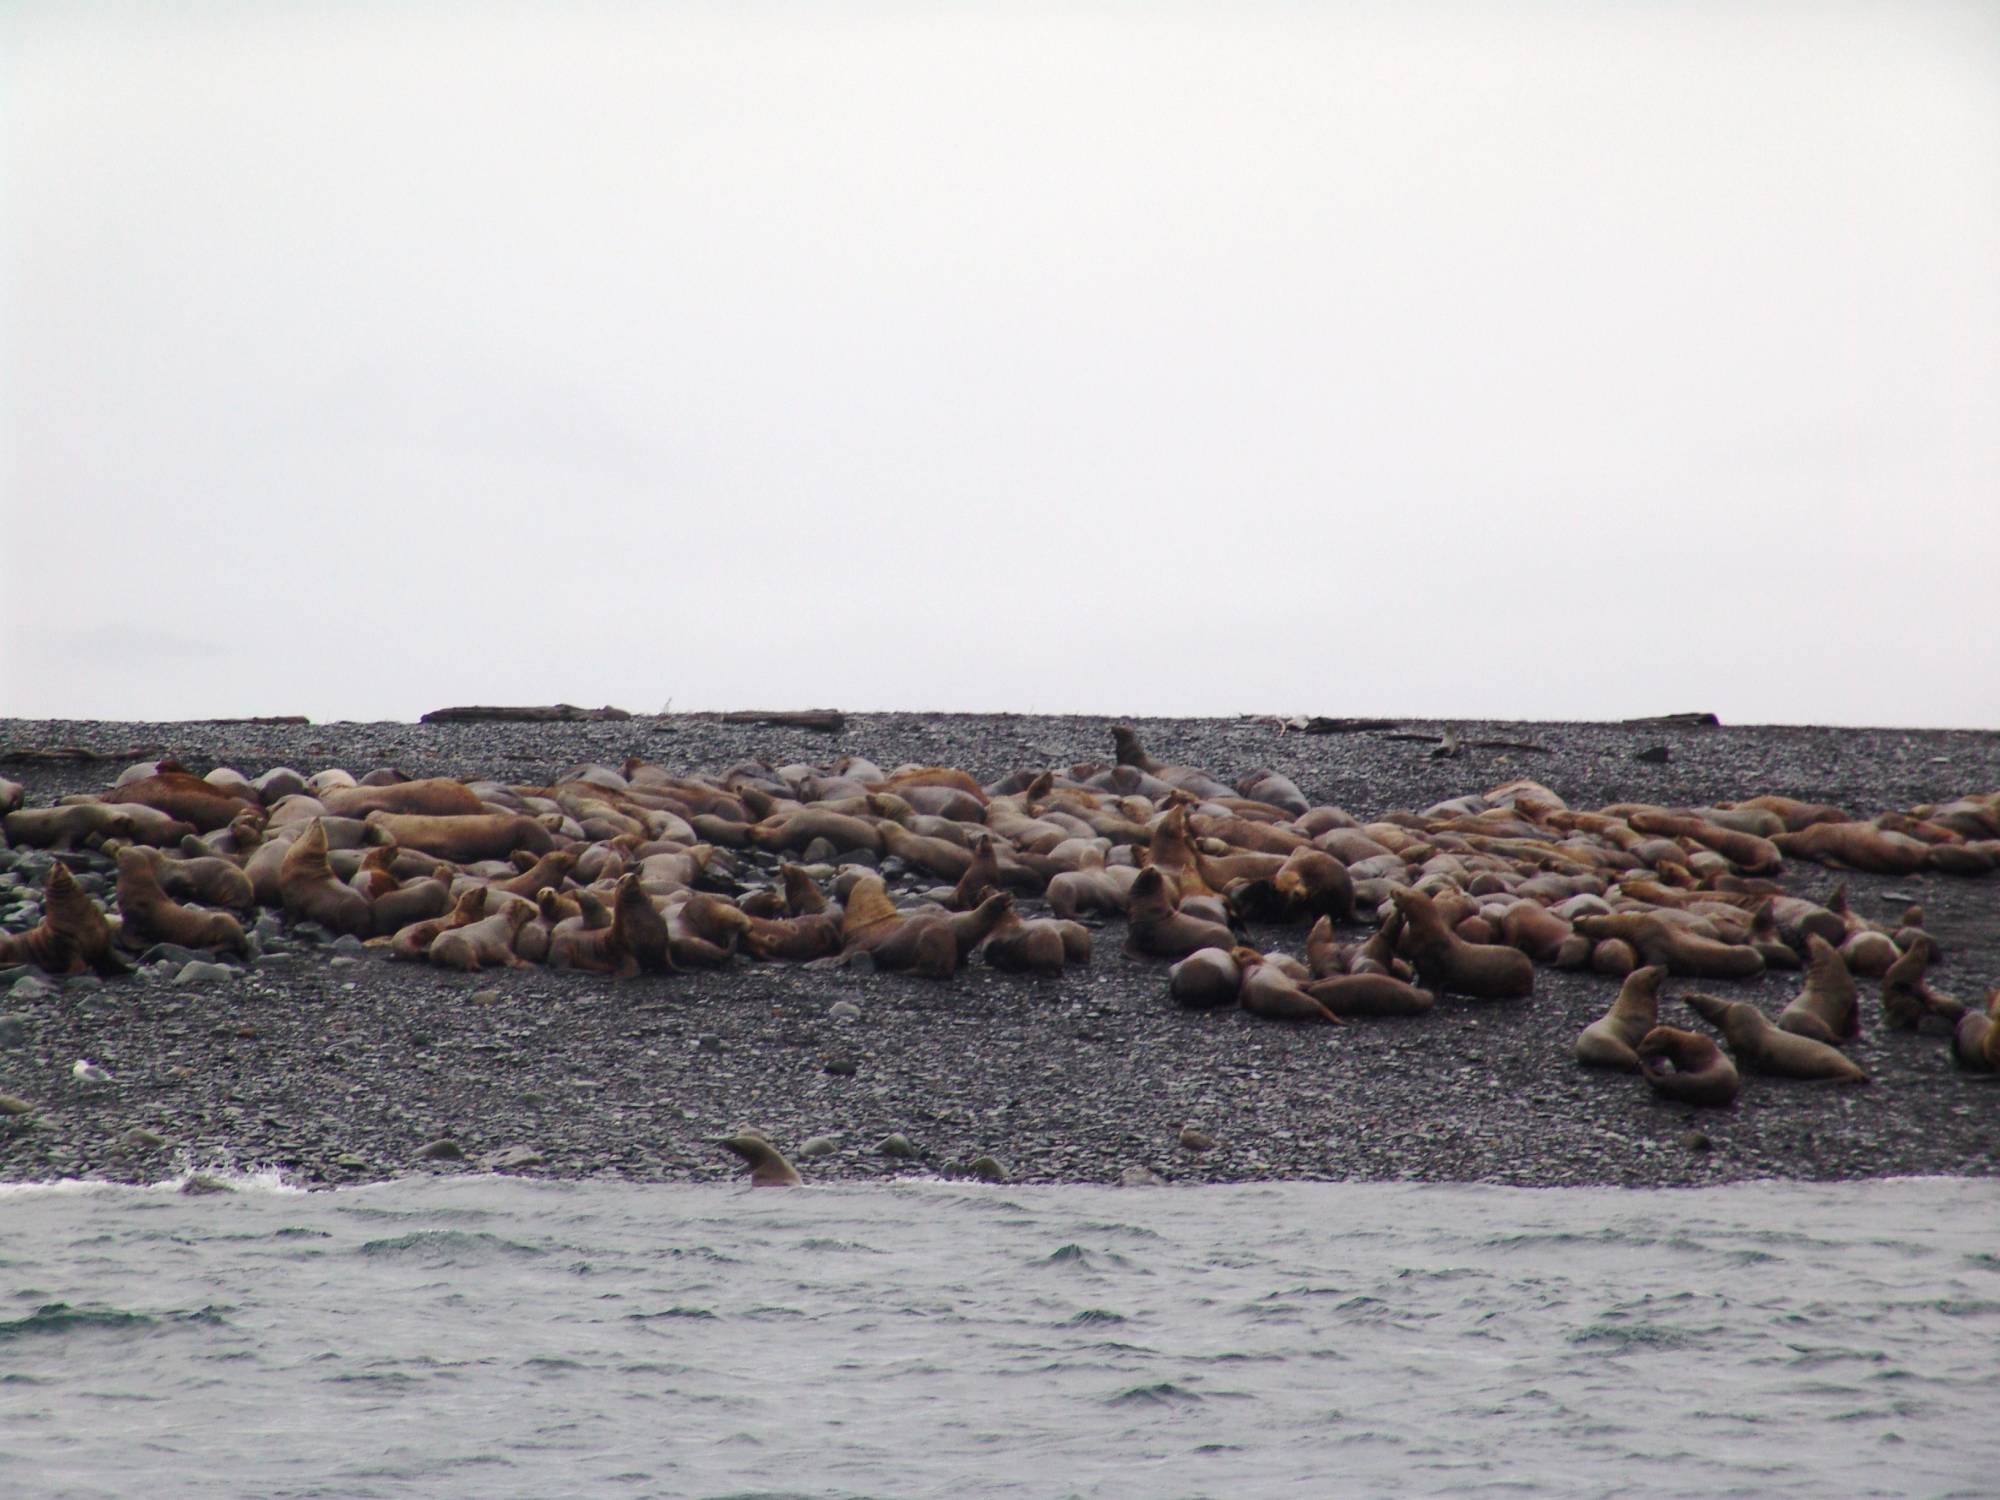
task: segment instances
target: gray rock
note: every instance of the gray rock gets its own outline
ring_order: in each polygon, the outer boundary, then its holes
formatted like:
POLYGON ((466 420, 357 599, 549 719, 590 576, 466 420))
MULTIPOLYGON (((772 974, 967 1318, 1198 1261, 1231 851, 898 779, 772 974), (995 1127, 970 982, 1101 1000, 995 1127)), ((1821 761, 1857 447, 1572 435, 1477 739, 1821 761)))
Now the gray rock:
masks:
POLYGON ((258 917, 251 931, 261 940, 268 943, 283 937, 284 929, 282 921, 276 913, 267 911, 258 917))
POLYGON ((833 1154, 838 1148, 837 1140, 830 1136, 815 1136, 804 1142, 798 1149, 797 1154, 802 1157, 812 1158, 821 1157, 833 1154))
POLYGON ((497 1003, 500 997, 498 989, 492 988, 483 988, 471 992, 468 998, 470 1004, 481 1006, 489 1006, 497 1003))
POLYGON ((192 1174, 182 1185, 180 1191, 183 1195, 198 1196, 233 1193, 235 1190, 227 1183, 210 1174, 204 1173, 192 1174))
POLYGON ((70 994, 83 994, 103 990, 103 980, 94 974, 81 974, 67 977, 64 981, 64 990, 70 994))
POLYGON ((464 1161, 465 1153, 459 1142, 449 1138, 441 1138, 430 1142, 419 1149, 417 1155, 419 1160, 448 1161, 464 1161))
POLYGON ((362 939, 352 934, 344 934, 334 939, 329 946, 330 951, 337 955, 352 957, 360 957, 366 952, 362 939))
POLYGON ((842 1000, 834 1003, 829 1009, 828 1014, 831 1019, 845 1023, 851 1023, 860 1019, 862 1014, 861 1008, 850 1001, 842 1000))
POLYGON ((877 1146, 878 1154, 904 1159, 914 1159, 917 1155, 917 1150, 907 1136, 899 1133, 892 1133, 884 1138, 877 1146))
POLYGON ((711 1034, 703 1034, 698 1038, 697 1047, 700 1052, 707 1054, 720 1054, 724 1051, 722 1039, 719 1035, 711 1034))
POLYGON ((850 1078, 856 1076, 858 1069, 856 1062, 850 1056, 828 1056, 823 1065, 823 1072, 830 1076, 850 1078))
POLYGON ((1185 1149, 1195 1152, 1203 1152, 1213 1149, 1216 1143, 1213 1137, 1191 1125, 1183 1127, 1179 1135, 1179 1144, 1185 1149))
POLYGON ((173 943, 161 942, 153 945, 145 950, 138 961, 143 967, 167 962, 176 966, 194 962, 210 961, 211 955, 203 951, 173 943))
POLYGON ((122 1137, 124 1144, 135 1149, 146 1150, 157 1150, 167 1145, 166 1138, 148 1129, 141 1127, 134 1127, 126 1131, 122 1137))
POLYGON ((1124 1187, 1160 1187, 1166 1185, 1166 1179, 1150 1169, 1142 1166, 1132 1166, 1124 1169, 1120 1176, 1120 1185, 1124 1187))
POLYGON ((837 866, 852 865, 875 869, 878 864, 878 857, 871 851, 864 849, 851 849, 837 852, 830 861, 837 866))
POLYGON ((26 1100, 9 1094, 0 1094, 0 1116, 13 1117, 28 1114, 33 1110, 34 1106, 26 1100))
POLYGON ((482 1165, 489 1170, 498 1172, 523 1170, 545 1165, 545 1158, 539 1150, 529 1145, 516 1145, 487 1155, 482 1161, 482 1165))
POLYGON ((297 942, 316 946, 326 943, 331 935, 327 929, 314 922, 302 921, 293 925, 289 935, 297 942))
POLYGON ((1005 1183, 1008 1179, 1009 1175, 1004 1165, 996 1158, 990 1154, 977 1157, 967 1164, 967 1175, 979 1180, 994 1183, 1005 1183))
POLYGON ((209 961, 197 960, 183 964, 172 982, 178 987, 182 987, 200 984, 225 983, 235 978, 238 972, 225 965, 209 961))
POLYGON ((361 960, 350 955, 343 954, 332 958, 328 966, 332 969, 351 969, 360 965, 361 960))
POLYGON ((0 1049, 15 1049, 27 1045, 36 1018, 20 1013, 0 1014, 0 1049))
POLYGON ((807 865, 832 865, 837 852, 829 840, 823 837, 816 837, 809 842, 799 857, 799 863, 807 865))
POLYGON ((30 976, 26 976, 14 982, 7 994, 7 1001, 11 1004, 27 1004, 46 999, 55 992, 53 986, 45 980, 30 976))

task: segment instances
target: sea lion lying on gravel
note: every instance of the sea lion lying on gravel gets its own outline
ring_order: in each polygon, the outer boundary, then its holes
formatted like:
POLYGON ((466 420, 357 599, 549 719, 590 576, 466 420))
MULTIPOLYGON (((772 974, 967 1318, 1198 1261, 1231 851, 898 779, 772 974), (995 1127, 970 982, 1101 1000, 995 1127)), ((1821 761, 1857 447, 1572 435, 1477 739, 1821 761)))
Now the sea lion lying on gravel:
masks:
POLYGON ((1398 887, 1391 896, 1406 925, 1402 945, 1421 979, 1437 988, 1483 999, 1523 998, 1533 992, 1533 964, 1527 955, 1513 948, 1476 945, 1465 942, 1446 926, 1432 897, 1409 887, 1398 887))
POLYGON ((239 953, 248 951, 244 931, 235 918, 221 912, 199 910, 174 902, 160 886, 146 852, 137 847, 127 847, 117 855, 117 899, 123 930, 132 939, 170 942, 189 947, 212 947, 239 953))
POLYGON ((1755 1006, 1742 1002, 1732 1002, 1704 994, 1686 995, 1686 1003, 1712 1025, 1720 1030, 1736 1060, 1756 1072, 1774 1076, 1817 1081, 1865 1084, 1871 1080, 1863 1069, 1831 1045, 1778 1029, 1755 1006))
POLYGON ((284 852, 277 874, 278 895, 286 911, 296 917, 315 922, 338 934, 366 937, 373 934, 374 921, 367 898, 335 876, 328 862, 327 830, 324 820, 315 818, 284 852))
POLYGON ((1836 1047, 1859 1035, 1859 1008, 1857 988, 1839 952, 1818 936, 1808 938, 1807 982, 1805 988, 1783 1009, 1776 1023, 1781 1029, 1836 1047))
POLYGON ((1179 959, 1203 948, 1218 947, 1227 950, 1237 945, 1235 935, 1226 925, 1186 915, 1179 910, 1178 891, 1164 872, 1155 866, 1141 870, 1133 881, 1128 897, 1128 921, 1127 952, 1139 956, 1179 959))

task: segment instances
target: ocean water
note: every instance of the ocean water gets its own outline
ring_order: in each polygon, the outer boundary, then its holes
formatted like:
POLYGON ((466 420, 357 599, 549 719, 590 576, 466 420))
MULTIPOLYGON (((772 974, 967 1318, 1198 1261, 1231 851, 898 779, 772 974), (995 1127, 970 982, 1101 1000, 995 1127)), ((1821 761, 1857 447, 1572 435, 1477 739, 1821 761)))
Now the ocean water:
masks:
POLYGON ((228 1196, 79 1184, 0 1188, 0 1495, 11 1496, 848 1496, 1995 1495, 2000 1483, 1990 1436, 2000 1383, 2000 1181, 1915 1180, 1646 1192, 1327 1184, 1195 1189, 991 1188, 946 1183, 778 1191, 457 1178, 309 1194, 245 1175, 228 1196))

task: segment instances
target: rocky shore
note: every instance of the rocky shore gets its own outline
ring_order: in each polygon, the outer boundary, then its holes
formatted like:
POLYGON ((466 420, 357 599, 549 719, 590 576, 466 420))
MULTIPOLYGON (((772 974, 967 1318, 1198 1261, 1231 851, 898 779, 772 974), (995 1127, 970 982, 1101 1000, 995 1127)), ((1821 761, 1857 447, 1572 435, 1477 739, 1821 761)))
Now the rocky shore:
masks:
MULTIPOLYGON (((1662 1186, 1750 1179, 1994 1173, 2000 1166, 2000 1085, 1955 1070, 1941 1039, 1882 1033, 1864 980, 1864 1037, 1851 1049, 1876 1082, 1847 1090, 1753 1078, 1733 1111, 1695 1111, 1659 1103, 1637 1078, 1578 1069, 1569 1045, 1616 993, 1613 980, 1538 968, 1532 1000, 1494 1005, 1447 998, 1423 1020, 1296 1028, 1171 1006, 1162 964, 1125 957, 1111 922, 1088 969, 1031 980, 972 963, 953 982, 737 960, 721 971, 618 981, 539 968, 458 975, 320 941, 267 917, 262 956, 246 968, 193 969, 162 954, 131 979, 42 981, 24 972, 0 972, 0 1093, 29 1107, 0 1119, 0 1180, 159 1180, 187 1167, 274 1166, 309 1186, 481 1169, 655 1181, 726 1179, 741 1168, 713 1139, 747 1123, 780 1143, 811 1182, 938 1174, 991 1155, 1014 1181, 1105 1183, 1141 1168, 1175 1183, 1331 1178, 1662 1186), (78 1058, 100 1063, 113 1081, 91 1086, 71 1076, 78 1058), (1188 1125, 1214 1141, 1209 1150, 1181 1144, 1188 1125)), ((1868 813, 2000 788, 2000 734, 1986 732, 1423 721, 1313 736, 1257 720, 1129 720, 1156 754, 1231 778, 1265 765, 1365 819, 1532 775, 1579 808, 1624 799, 1689 804, 1771 791, 1868 813)), ((831 733, 688 716, 550 723, 131 723, 0 720, 0 776, 23 783, 31 806, 106 786, 126 762, 171 754, 193 770, 394 766, 413 776, 486 774, 541 784, 576 762, 647 759, 678 770, 716 770, 740 758, 827 761, 844 754, 959 766, 986 780, 1016 768, 1108 758, 1110 718, 863 714, 831 733), (65 748, 109 758, 51 758, 65 748)), ((1884 919, 1917 900, 1946 955, 1936 983, 1974 1000, 2000 979, 2000 879, 1845 876, 1859 910, 1884 919)), ((33 890, 37 855, 0 850, 0 909, 33 890)), ((1771 1009, 1799 988, 1796 974, 1775 973, 1726 991, 1771 1009)), ((1837 873, 1797 862, 1783 876, 1788 891, 1823 897, 1837 873)), ((1699 985, 1671 982, 1661 1018, 1692 1025, 1673 995, 1699 985)))

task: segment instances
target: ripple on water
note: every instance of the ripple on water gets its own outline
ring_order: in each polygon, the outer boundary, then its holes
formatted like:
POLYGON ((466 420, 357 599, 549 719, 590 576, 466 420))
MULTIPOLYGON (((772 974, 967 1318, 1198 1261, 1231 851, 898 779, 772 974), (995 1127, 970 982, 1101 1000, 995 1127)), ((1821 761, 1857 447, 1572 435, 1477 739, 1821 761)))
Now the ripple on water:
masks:
POLYGON ((386 1260, 406 1260, 427 1264, 474 1265, 512 1258, 538 1257, 547 1253, 544 1249, 485 1231, 474 1232, 452 1229, 424 1229, 389 1238, 366 1241, 357 1248, 363 1257, 386 1260))
POLYGON ((1205 1399, 1201 1394, 1174 1383, 1165 1381, 1131 1387, 1104 1398, 1109 1405, 1150 1405, 1157 1406, 1198 1403, 1205 1399))
POLYGON ((37 1336, 58 1335, 95 1330, 133 1331, 155 1327, 158 1321, 151 1315, 100 1304, 71 1305, 62 1301, 41 1305, 26 1317, 9 1322, 0 1322, 0 1340, 37 1336))

